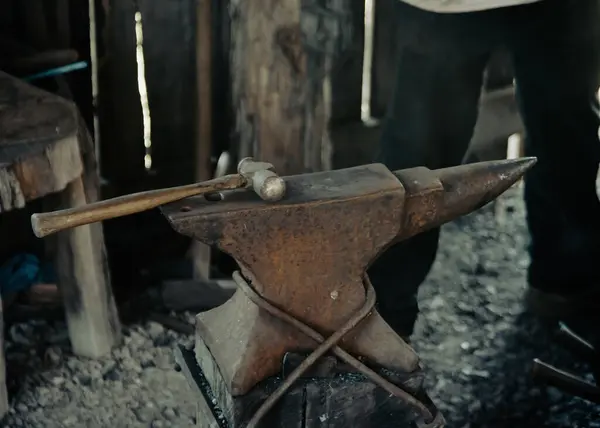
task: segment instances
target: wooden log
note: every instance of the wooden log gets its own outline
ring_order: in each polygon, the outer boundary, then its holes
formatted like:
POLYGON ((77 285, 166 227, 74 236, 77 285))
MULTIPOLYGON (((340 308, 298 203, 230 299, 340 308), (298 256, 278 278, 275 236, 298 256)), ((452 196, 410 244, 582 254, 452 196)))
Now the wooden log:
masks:
POLYGON ((344 50, 345 30, 351 27, 349 0, 306 1, 294 0, 274 0, 266 8, 263 3, 238 0, 232 0, 230 4, 232 92, 236 121, 235 128, 239 157, 252 156, 273 163, 279 174, 285 175, 329 169, 331 161, 331 148, 328 132, 329 120, 331 116, 331 75, 333 58, 344 50))
MULTIPOLYGON (((402 401, 389 397, 389 393, 384 391, 359 374, 338 370, 338 366, 332 365, 330 360, 324 359, 316 369, 299 380, 261 421, 257 428, 343 428, 348 427, 359 428, 404 427, 413 426, 414 416, 409 408, 403 405, 402 401)), ((204 369, 204 364, 212 364, 208 360, 213 358, 209 353, 205 354, 199 364, 191 351, 180 348, 176 351, 176 359, 197 398, 197 426, 204 428, 244 428, 259 407, 282 382, 282 376, 268 378, 244 396, 233 397, 224 386, 216 390, 211 389, 208 377, 220 377, 218 369, 214 371, 204 369)))

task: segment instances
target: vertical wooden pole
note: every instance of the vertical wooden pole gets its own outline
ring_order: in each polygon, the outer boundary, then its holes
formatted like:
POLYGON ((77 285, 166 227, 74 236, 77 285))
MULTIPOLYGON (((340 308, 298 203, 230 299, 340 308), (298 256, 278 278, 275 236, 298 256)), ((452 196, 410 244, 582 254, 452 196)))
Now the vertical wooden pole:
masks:
POLYGON ((196 152, 196 178, 198 182, 212 178, 211 170, 212 126, 212 58, 213 28, 212 24, 213 18, 211 0, 197 0, 196 39, 196 55, 197 89, 198 93, 196 110, 198 115, 197 125, 196 152))
MULTIPOLYGON (((196 10, 196 48, 197 98, 196 111, 198 115, 195 144, 196 170, 195 181, 203 181, 211 178, 212 126, 212 44, 213 36, 212 27, 212 0, 198 0, 196 10)), ((194 279, 207 282, 210 278, 211 252, 210 247, 198 241, 192 241, 191 252, 194 268, 194 279)))
MULTIPOLYGON (((74 354, 82 356, 96 358, 106 355, 118 341, 120 337, 120 329, 106 264, 104 246, 101 240, 100 225, 87 225, 57 234, 57 267, 60 290, 63 296, 70 339, 74 354)), ((83 177, 69 184, 63 193, 62 203, 63 207, 75 207, 87 204, 83 177)))
POLYGON ((95 156, 97 164, 97 168, 100 175, 102 174, 101 165, 101 158, 99 122, 97 109, 98 101, 98 51, 96 17, 96 0, 88 0, 89 16, 89 21, 90 55, 92 100, 93 128, 93 139, 95 147, 95 156))
MULTIPOLYGON (((56 262, 61 293, 64 301, 68 327, 73 351, 76 355, 96 358, 106 354, 121 341, 121 328, 112 291, 102 225, 98 223, 61 232, 56 237, 56 262)), ((81 117, 78 138, 82 153, 83 171, 81 177, 70 183, 62 193, 60 200, 61 208, 75 207, 98 201, 100 182, 94 154, 94 146, 81 117)))
POLYGON ((330 76, 333 57, 341 53, 340 42, 344 30, 351 26, 348 0, 305 1, 295 0, 275 0, 270 2, 268 7, 257 1, 232 0, 230 4, 231 28, 231 61, 233 106, 236 118, 236 135, 239 155, 251 154, 260 159, 273 163, 280 174, 293 174, 321 170, 330 167, 331 147, 328 130, 331 111, 331 87, 330 76))

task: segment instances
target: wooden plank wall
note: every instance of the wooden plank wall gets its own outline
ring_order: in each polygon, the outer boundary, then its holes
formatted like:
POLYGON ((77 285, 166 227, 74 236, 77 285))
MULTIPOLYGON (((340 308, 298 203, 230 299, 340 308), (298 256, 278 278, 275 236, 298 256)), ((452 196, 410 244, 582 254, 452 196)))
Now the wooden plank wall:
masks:
POLYGON ((104 25, 98 29, 98 38, 102 40, 104 48, 99 61, 99 79, 98 112, 100 123, 102 176, 109 181, 111 192, 102 197, 118 195, 140 190, 145 187, 144 182, 147 176, 143 162, 144 155, 142 113, 137 78, 135 22, 135 5, 132 1, 104 0, 103 5, 104 25))
MULTIPOLYGON (((148 0, 138 0, 144 28, 144 48, 146 79, 152 124, 152 153, 155 185, 169 187, 193 182, 195 175, 194 141, 197 112, 195 28, 196 4, 195 0, 164 1, 148 0)), ((210 140, 204 143, 210 145, 210 140)))
MULTIPOLYGON (((197 109, 195 42, 195 1, 103 0, 104 23, 102 30, 104 49, 99 72, 99 95, 103 176, 108 180, 110 193, 105 191, 104 198, 155 188, 167 187, 193 182, 195 174, 194 156, 197 109), (136 52, 135 17, 137 11, 141 13, 142 21, 146 87, 151 120, 151 142, 152 168, 150 172, 144 168, 144 132, 142 110, 138 84, 136 52)), ((156 209, 145 213, 106 222, 107 241, 117 279, 142 282, 141 272, 150 270, 163 262, 183 257, 189 246, 189 240, 176 234, 156 209), (132 246, 140 249, 135 255, 127 248, 132 246)))
POLYGON ((103 31, 106 48, 100 71, 100 91, 103 174, 116 189, 115 193, 122 194, 144 189, 170 186, 192 182, 194 178, 194 131, 196 114, 195 55, 195 0, 160 2, 149 0, 104 0, 106 17, 106 23, 103 31), (142 15, 145 74, 151 120, 152 160, 152 170, 149 174, 144 168, 143 122, 137 76, 135 24, 135 14, 138 9, 142 15))

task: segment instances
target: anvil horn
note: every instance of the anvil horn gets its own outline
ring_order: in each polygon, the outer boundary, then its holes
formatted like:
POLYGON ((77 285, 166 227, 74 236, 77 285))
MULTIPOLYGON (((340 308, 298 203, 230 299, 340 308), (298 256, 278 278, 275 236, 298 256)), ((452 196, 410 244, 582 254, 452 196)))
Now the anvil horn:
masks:
POLYGON ((397 171, 393 172, 401 181, 407 192, 407 211, 411 215, 405 219, 405 224, 398 239, 406 239, 424 231, 441 225, 478 209, 492 201, 507 190, 523 176, 538 161, 534 156, 519 159, 483 162, 435 170, 431 171, 424 168, 397 171), (426 207, 425 211, 417 207, 426 207))

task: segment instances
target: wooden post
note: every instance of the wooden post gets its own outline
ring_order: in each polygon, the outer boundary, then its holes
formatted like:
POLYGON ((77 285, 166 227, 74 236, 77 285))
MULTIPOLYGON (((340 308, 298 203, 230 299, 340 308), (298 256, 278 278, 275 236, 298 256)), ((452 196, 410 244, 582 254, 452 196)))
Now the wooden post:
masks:
MULTIPOLYGON (((64 302, 69 333, 73 352, 77 355, 95 358, 107 354, 121 339, 120 324, 112 291, 102 228, 102 224, 92 224, 58 233, 56 237, 56 264, 60 289, 64 302)), ((99 197, 99 177, 95 160, 93 144, 87 131, 81 122, 78 135, 82 152, 83 174, 67 186, 60 196, 60 208, 76 207, 97 201, 99 197)))
POLYGON ((331 147, 328 130, 331 113, 331 85, 330 78, 333 60, 344 48, 344 36, 351 25, 348 0, 303 1, 297 0, 275 0, 270 2, 268 7, 258 1, 230 0, 232 93, 236 122, 236 129, 239 157, 252 155, 259 159, 273 163, 280 174, 292 174, 329 169, 331 161, 331 147))
MULTIPOLYGON (((107 269, 104 247, 100 241, 101 232, 98 225, 88 225, 61 232, 57 236, 57 270, 60 289, 64 301, 68 327, 73 352, 77 355, 95 358, 107 354, 118 341, 120 334, 120 327, 112 294, 107 269)), ((63 208, 80 206, 87 203, 83 177, 69 184, 62 193, 61 202, 63 208)))
MULTIPOLYGON (((197 181, 204 181, 211 178, 212 126, 212 31, 212 0, 199 0, 196 7, 196 51, 197 95, 196 111, 198 115, 195 144, 196 154, 195 177, 197 181)), ((191 254, 194 270, 194 279, 205 282, 209 281, 210 277, 211 255, 211 247, 195 240, 191 244, 191 254)))

